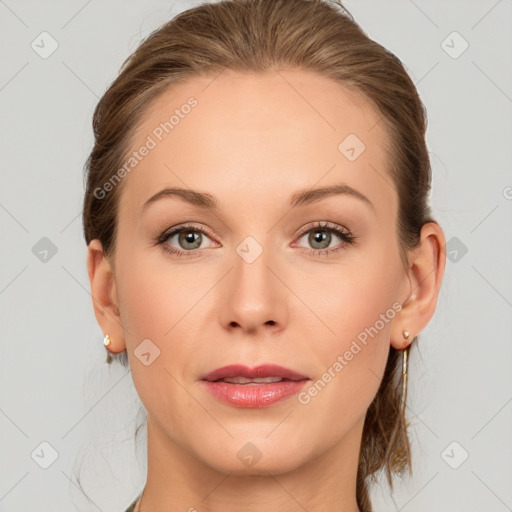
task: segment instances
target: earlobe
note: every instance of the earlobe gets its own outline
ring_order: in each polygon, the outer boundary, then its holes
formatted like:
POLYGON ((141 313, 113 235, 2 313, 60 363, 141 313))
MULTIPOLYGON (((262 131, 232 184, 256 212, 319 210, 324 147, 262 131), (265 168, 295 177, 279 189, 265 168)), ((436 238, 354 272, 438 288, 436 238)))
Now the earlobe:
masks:
POLYGON ((403 299, 401 311, 396 318, 391 337, 391 343, 394 348, 401 350, 407 347, 411 341, 405 341, 403 331, 409 332, 408 340, 414 339, 428 324, 435 312, 439 292, 443 278, 446 260, 445 239, 442 229, 436 222, 428 222, 421 228, 420 245, 411 252, 408 271, 409 291, 403 299))
POLYGON ((120 315, 118 298, 114 272, 111 264, 104 254, 101 242, 97 239, 93 239, 88 246, 87 262, 88 272, 94 311, 97 321, 101 328, 104 335, 109 334, 111 341, 107 349, 114 353, 122 352, 125 348, 124 333, 122 322, 120 315))

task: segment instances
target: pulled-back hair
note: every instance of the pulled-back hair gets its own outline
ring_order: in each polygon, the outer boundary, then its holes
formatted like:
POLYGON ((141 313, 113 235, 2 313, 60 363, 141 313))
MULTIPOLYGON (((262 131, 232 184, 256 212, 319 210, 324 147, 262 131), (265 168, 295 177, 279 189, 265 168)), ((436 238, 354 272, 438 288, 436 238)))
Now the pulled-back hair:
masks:
MULTIPOLYGON (((129 150, 132 136, 151 102, 165 90, 195 76, 216 75, 226 69, 242 72, 262 72, 290 68, 314 71, 360 94, 374 106, 389 138, 387 171, 397 191, 398 199, 397 231, 402 262, 405 266, 407 251, 418 246, 423 223, 433 221, 428 203, 431 178, 430 162, 425 140, 426 114, 413 82, 396 56, 368 37, 340 2, 333 0, 223 0, 215 3, 205 3, 181 13, 150 34, 123 64, 119 74, 102 97, 95 110, 93 120, 95 143, 86 163, 86 190, 83 208, 83 225, 86 244, 96 238, 100 240, 107 258, 115 253, 118 208, 123 182, 100 198, 94 192, 111 178, 122 165, 129 150)), ((363 430, 357 478, 356 499, 361 512, 372 512, 368 481, 380 470, 385 470, 389 484, 393 488, 392 475, 412 470, 404 409, 399 406, 402 396, 401 352, 391 347, 380 387, 367 411, 363 430)), ((126 351, 112 357, 127 366, 126 351)))

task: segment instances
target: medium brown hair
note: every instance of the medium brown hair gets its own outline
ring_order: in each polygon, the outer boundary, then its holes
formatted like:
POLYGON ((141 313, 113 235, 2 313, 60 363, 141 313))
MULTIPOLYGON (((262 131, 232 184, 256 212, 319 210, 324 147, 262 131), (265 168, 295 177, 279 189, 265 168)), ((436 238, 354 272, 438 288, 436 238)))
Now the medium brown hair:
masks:
MULTIPOLYGON (((94 192, 111 178, 122 165, 129 150, 132 136, 152 100, 173 85, 200 75, 214 76, 226 69, 242 72, 262 72, 285 68, 310 70, 336 81, 370 101, 379 114, 390 141, 387 171, 398 194, 397 230, 402 264, 406 264, 407 251, 418 246, 422 225, 433 220, 428 203, 431 178, 430 162, 425 140, 427 123, 425 110, 414 85, 399 59, 392 53, 368 37, 340 2, 335 0, 224 0, 211 4, 205 3, 181 13, 150 34, 123 64, 119 74, 98 103, 93 116, 95 143, 86 163, 86 190, 83 208, 83 225, 86 244, 96 238, 100 240, 107 258, 115 253, 118 205, 123 182, 99 199, 94 192)), ((406 418, 399 406, 402 394, 401 352, 391 347, 380 387, 367 411, 363 431, 357 478, 356 499, 361 512, 372 512, 368 485, 378 470, 385 469, 389 485, 393 488, 392 475, 412 470, 406 418)), ((123 352, 112 357, 128 367, 127 354, 123 352)))

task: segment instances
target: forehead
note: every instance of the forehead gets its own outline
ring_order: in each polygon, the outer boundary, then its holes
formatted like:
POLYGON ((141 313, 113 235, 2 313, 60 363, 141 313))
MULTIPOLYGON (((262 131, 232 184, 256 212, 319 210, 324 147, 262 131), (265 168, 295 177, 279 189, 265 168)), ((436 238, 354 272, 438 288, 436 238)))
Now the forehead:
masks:
POLYGON ((243 197, 244 193, 255 197, 260 191, 268 200, 270 192, 273 201, 288 199, 290 190, 312 187, 316 184, 326 186, 344 181, 384 204, 392 201, 391 179, 385 177, 389 161, 387 136, 379 113, 365 97, 330 79, 310 71, 290 69, 263 73, 243 73, 226 70, 217 75, 197 76, 164 91, 148 107, 132 138, 131 151, 136 151, 143 146, 150 147, 125 178, 122 203, 129 203, 131 211, 164 186, 177 186, 207 191, 219 197, 243 197))

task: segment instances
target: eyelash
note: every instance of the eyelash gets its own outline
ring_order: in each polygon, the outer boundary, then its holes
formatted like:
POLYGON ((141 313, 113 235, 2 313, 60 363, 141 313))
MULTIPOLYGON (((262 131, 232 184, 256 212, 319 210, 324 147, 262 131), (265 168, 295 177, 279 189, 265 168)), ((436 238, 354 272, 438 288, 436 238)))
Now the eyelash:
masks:
MULTIPOLYGON (((299 239, 311 231, 324 231, 332 233, 339 237, 342 241, 341 245, 334 249, 305 249, 306 253, 311 256, 318 257, 323 255, 328 256, 345 248, 346 245, 356 245, 356 241, 357 237, 353 235, 349 231, 329 222, 318 222, 302 231, 298 236, 299 239)), ((209 231, 203 228, 200 228, 192 224, 186 224, 165 232, 156 238, 156 243, 162 245, 162 249, 167 253, 174 256, 183 257, 195 257, 200 249, 196 249, 188 251, 180 250, 169 246, 166 242, 173 236, 182 232, 191 231, 200 232, 212 238, 213 238, 209 231)))

